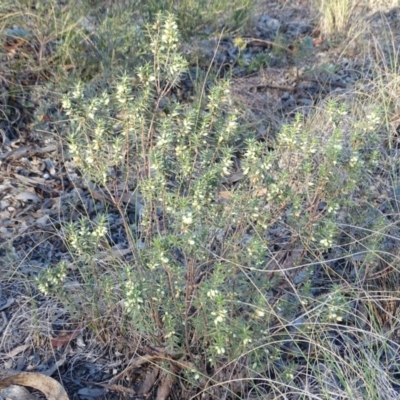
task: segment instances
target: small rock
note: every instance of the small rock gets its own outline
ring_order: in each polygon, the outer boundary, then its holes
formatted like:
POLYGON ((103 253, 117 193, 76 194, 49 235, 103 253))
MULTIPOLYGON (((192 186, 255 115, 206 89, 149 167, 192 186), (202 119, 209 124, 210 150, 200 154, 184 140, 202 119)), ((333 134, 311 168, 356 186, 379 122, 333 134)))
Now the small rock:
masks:
POLYGON ((266 26, 270 31, 277 32, 279 30, 280 26, 280 22, 276 19, 271 18, 266 21, 266 26))
POLYGON ((302 270, 296 274, 293 279, 293 283, 296 285, 298 285, 305 282, 308 278, 309 280, 309 274, 308 270, 302 270))
POLYGON ((98 398, 104 396, 105 392, 105 390, 104 389, 94 388, 83 388, 78 391, 78 395, 83 399, 93 399, 98 398))
POLYGON ((81 26, 89 32, 92 33, 96 30, 95 22, 95 18, 93 17, 84 17, 81 21, 81 26))
POLYGON ((345 67, 349 66, 350 62, 348 58, 344 57, 342 60, 342 63, 344 67, 345 67))
POLYGON ((301 98, 297 100, 298 102, 299 103, 305 106, 312 106, 313 103, 311 99, 301 98))
POLYGON ((266 129, 265 125, 262 124, 257 127, 257 136, 262 136, 266 134, 267 133, 267 129, 266 129))
POLYGON ((286 32, 289 36, 296 37, 312 33, 312 29, 309 25, 299 22, 295 22, 288 24, 286 27, 286 32))
POLYGON ((295 107, 296 107, 296 103, 293 96, 290 95, 288 99, 280 102, 279 110, 282 111, 289 110, 295 107))
POLYGON ((158 103, 158 110, 163 111, 168 105, 169 100, 167 100, 169 99, 165 96, 161 98, 158 103))
POLYGON ((272 18, 267 15, 262 15, 259 20, 256 26, 262 35, 271 34, 276 35, 281 25, 281 23, 276 19, 272 18))

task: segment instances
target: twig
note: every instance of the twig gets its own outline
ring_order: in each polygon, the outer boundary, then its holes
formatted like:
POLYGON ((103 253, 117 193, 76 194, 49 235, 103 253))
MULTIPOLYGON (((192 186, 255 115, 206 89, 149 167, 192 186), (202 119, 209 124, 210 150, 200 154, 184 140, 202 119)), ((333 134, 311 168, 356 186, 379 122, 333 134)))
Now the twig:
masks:
POLYGON ((258 43, 262 45, 264 44, 265 45, 264 47, 270 46, 271 47, 277 47, 285 51, 290 54, 293 54, 293 50, 285 46, 278 44, 274 42, 257 38, 249 37, 244 37, 242 38, 248 41, 248 44, 253 44, 258 43))
POLYGON ((3 312, 5 311, 1 312, 1 317, 2 317, 4 322, 3 323, 1 327, 0 328, 0 333, 2 333, 5 329, 7 326, 9 321, 8 320, 5 312, 3 312))

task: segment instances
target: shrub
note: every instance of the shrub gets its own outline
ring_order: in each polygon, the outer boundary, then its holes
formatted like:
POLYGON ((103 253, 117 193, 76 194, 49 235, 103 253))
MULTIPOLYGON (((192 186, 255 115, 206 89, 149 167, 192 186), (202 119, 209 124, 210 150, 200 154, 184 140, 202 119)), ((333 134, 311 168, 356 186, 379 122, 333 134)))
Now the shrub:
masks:
MULTIPOLYGON (((42 292, 57 296, 76 316, 90 321, 93 328, 116 310, 123 315, 121 332, 129 331, 138 338, 138 352, 144 354, 150 345, 160 366, 180 376, 189 388, 218 391, 221 387, 240 398, 257 381, 276 382, 276 393, 299 385, 294 358, 303 359, 312 371, 316 370, 304 341, 331 355, 329 341, 316 327, 334 328, 350 317, 349 293, 340 285, 333 285, 319 297, 314 294, 312 276, 318 265, 323 265, 327 253, 337 251, 348 226, 357 226, 357 202, 351 198, 364 195, 370 176, 365 172, 374 170, 377 157, 375 128, 379 123, 379 109, 367 110, 372 117, 367 123, 361 120, 354 124, 347 116, 346 106, 332 100, 326 106, 324 129, 317 130, 300 116, 282 129, 272 150, 256 139, 252 132, 244 132, 230 98, 228 81, 218 81, 199 92, 192 103, 181 104, 174 91, 188 65, 177 50, 179 39, 176 22, 171 15, 159 16, 149 28, 152 56, 151 61, 101 87, 80 83, 63 98, 62 105, 69 119, 67 136, 69 156, 93 193, 100 190, 120 215, 132 259, 120 259, 113 253, 109 215, 101 214, 65 225, 63 233, 74 261, 75 271, 68 273, 65 262, 47 270, 37 280, 42 292), (233 184, 233 172, 241 178, 233 184)), ((379 239, 360 235, 359 242, 379 247, 379 239)), ((333 357, 331 371, 341 367, 333 357)), ((370 231, 378 227, 371 222, 370 231)))

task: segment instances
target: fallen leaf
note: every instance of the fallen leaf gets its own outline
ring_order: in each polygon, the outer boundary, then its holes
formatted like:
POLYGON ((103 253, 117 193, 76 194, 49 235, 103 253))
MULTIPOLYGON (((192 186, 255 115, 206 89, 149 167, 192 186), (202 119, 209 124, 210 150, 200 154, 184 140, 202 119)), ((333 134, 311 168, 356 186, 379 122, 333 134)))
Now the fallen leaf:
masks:
POLYGON ((157 393, 156 400, 165 400, 168 398, 173 385, 179 372, 179 368, 175 365, 172 364, 171 367, 170 373, 164 375, 158 388, 157 393))
POLYGON ((86 397, 90 397, 94 399, 100 397, 104 396, 105 392, 105 389, 95 388, 83 388, 79 390, 78 391, 78 395, 86 397))
POLYGON ((321 37, 317 37, 313 39, 313 45, 316 47, 320 46, 323 42, 324 44, 324 39, 320 36, 321 37))
POLYGON ((41 371, 41 373, 42 375, 51 376, 57 371, 59 370, 61 366, 65 363, 66 359, 66 354, 63 354, 60 359, 48 368, 45 370, 41 371))
POLYGON ((80 326, 79 328, 75 329, 72 333, 68 334, 62 334, 54 338, 51 338, 50 340, 52 347, 58 348, 68 344, 69 343, 78 336, 81 330, 80 326))
POLYGON ((137 389, 137 394, 139 395, 143 395, 149 393, 157 379, 159 373, 159 369, 158 367, 154 367, 151 371, 147 373, 145 380, 141 383, 137 389))
POLYGON ((121 385, 116 384, 112 384, 112 385, 107 386, 107 389, 113 391, 119 392, 121 393, 135 395, 137 394, 135 390, 125 387, 121 385))
POLYGON ((18 373, 12 375, 0 380, 0 389, 4 389, 12 385, 28 386, 40 391, 46 396, 47 400, 69 400, 67 393, 64 389, 57 381, 50 377, 37 373, 26 372, 18 373))
POLYGON ((68 64, 64 66, 63 65, 63 69, 67 72, 73 69, 74 67, 75 69, 75 65, 73 64, 68 64))
MULTIPOLYGON (((114 248, 114 247, 109 250, 96 252, 93 257, 93 259, 100 260, 103 262, 111 261, 119 258, 120 259, 129 254, 133 252, 130 248, 124 249, 114 248)), ((108 244, 106 245, 104 242, 103 248, 107 248, 108 244)))
POLYGON ((81 335, 78 335, 76 343, 78 347, 82 348, 86 347, 86 344, 85 344, 81 335))
POLYGON ((9 151, 4 154, 3 153, 0 157, 1 160, 9 160, 14 161, 18 160, 23 157, 28 156, 32 150, 32 146, 22 146, 15 149, 9 151))
POLYGON ((45 215, 37 219, 35 220, 37 221, 35 221, 37 225, 42 226, 46 226, 49 219, 49 216, 47 215, 45 215))
POLYGON ((11 297, 9 299, 8 297, 6 304, 5 304, 1 306, 0 307, 0 311, 1 311, 10 307, 15 301, 15 299, 11 297))
POLYGON ((20 353, 24 351, 31 346, 29 345, 22 345, 18 346, 11 351, 2 357, 7 358, 12 358, 19 354, 20 353))
POLYGON ((46 183, 45 179, 37 177, 26 177, 22 175, 14 173, 15 174, 12 174, 13 177, 19 180, 23 183, 27 185, 35 186, 38 184, 44 184, 46 183))
POLYGON ((234 173, 233 173, 228 176, 224 178, 223 179, 223 183, 233 183, 237 182, 242 179, 243 179, 244 175, 243 172, 239 171, 234 173))
POLYGON ((129 192, 124 193, 122 197, 121 198, 122 202, 127 203, 128 203, 135 206, 136 208, 136 210, 140 210, 142 208, 143 198, 141 195, 136 192, 129 191, 129 192))
POLYGON ((261 189, 256 189, 251 193, 256 197, 261 197, 265 196, 268 192, 268 189, 267 188, 263 188, 261 189))
POLYGON ((221 200, 229 200, 232 196, 232 191, 220 191, 218 194, 218 199, 221 200))
POLYGON ((33 193, 32 193, 28 191, 26 191, 19 193, 16 197, 17 200, 25 201, 29 201, 30 200, 34 202, 39 202, 41 201, 39 197, 33 193))

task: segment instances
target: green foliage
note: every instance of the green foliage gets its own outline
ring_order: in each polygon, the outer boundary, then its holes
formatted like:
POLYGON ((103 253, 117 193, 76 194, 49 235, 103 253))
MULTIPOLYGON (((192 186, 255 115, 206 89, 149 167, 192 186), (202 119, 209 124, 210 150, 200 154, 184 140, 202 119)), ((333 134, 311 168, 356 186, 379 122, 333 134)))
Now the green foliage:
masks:
POLYGON ((145 12, 149 13, 150 18, 154 18, 160 11, 174 13, 180 30, 185 38, 193 36, 193 34, 202 34, 207 36, 211 30, 218 33, 225 28, 232 30, 237 30, 243 27, 249 20, 254 2, 253 0, 236 0, 228 1, 224 0, 220 1, 212 0, 201 1, 189 0, 164 0, 160 1, 156 0, 144 0, 139 2, 139 7, 145 12))
MULTIPOLYGON (((133 256, 132 262, 99 258, 110 227, 105 216, 93 221, 84 218, 77 224, 67 224, 64 229, 65 238, 77 267, 73 277, 67 274, 65 262, 46 271, 38 279, 38 289, 75 305, 74 310, 98 319, 104 309, 120 308, 125 322, 147 344, 164 349, 171 360, 192 361, 182 374, 189 383, 204 388, 222 380, 233 363, 246 365, 244 379, 263 376, 267 369, 275 372, 283 386, 294 385, 296 365, 287 356, 301 356, 308 361, 311 356, 292 343, 293 334, 287 326, 298 326, 298 314, 307 308, 305 320, 297 330, 296 335, 306 335, 310 342, 319 341, 315 326, 334 326, 346 320, 350 312, 348 298, 341 285, 332 286, 329 292, 317 298, 311 294, 310 280, 314 267, 304 258, 321 264, 329 251, 337 249, 351 226, 363 226, 359 216, 351 211, 357 209, 356 198, 364 195, 377 159, 376 146, 378 139, 375 128, 380 124, 380 109, 366 110, 368 118, 349 122, 347 106, 332 100, 325 107, 327 123, 318 131, 300 116, 282 128, 272 150, 250 133, 242 131, 240 121, 231 101, 228 81, 217 81, 190 104, 179 103, 174 91, 188 65, 178 50, 179 36, 176 22, 171 14, 158 14, 154 22, 146 27, 150 51, 133 73, 125 73, 102 85, 80 82, 62 98, 62 106, 69 119, 66 134, 69 156, 89 187, 96 187, 109 193, 124 220, 124 226, 133 256), (289 269, 305 270, 305 280, 295 284, 279 266, 271 249, 275 243, 269 235, 273 229, 289 236, 291 249, 308 255, 292 259, 289 269), (134 223, 129 222, 120 200, 113 190, 118 182, 124 182, 126 192, 134 192, 138 198, 134 223), (241 154, 240 165, 243 177, 236 185, 226 185, 237 161, 237 154, 241 154), (206 381, 200 378, 209 375, 211 370, 213 377, 206 381), (74 278, 79 286, 67 284, 74 278), (282 293, 274 298, 274 290, 282 293), (292 348, 284 350, 282 343, 292 348)), ((360 233, 357 240, 367 246, 379 247, 379 237, 360 233)), ((384 230, 381 219, 374 219, 369 230, 384 230)))

